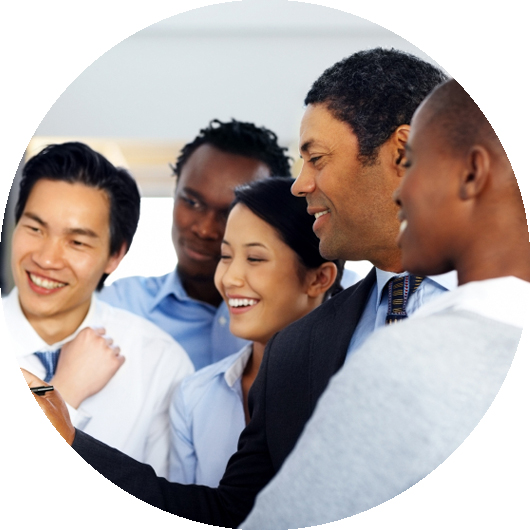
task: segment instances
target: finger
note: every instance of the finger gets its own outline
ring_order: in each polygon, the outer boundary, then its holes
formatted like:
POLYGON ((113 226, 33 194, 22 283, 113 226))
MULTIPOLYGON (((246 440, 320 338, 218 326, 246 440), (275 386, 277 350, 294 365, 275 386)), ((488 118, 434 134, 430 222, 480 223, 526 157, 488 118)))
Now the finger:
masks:
POLYGON ((46 383, 40 379, 30 372, 24 369, 25 368, 20 368, 21 371, 29 387, 40 386, 47 386, 47 383, 46 383))
POLYGON ((105 340, 107 345, 110 346, 112 345, 114 341, 113 340, 111 337, 104 337, 105 340))
POLYGON ((102 336, 105 335, 106 330, 105 329, 104 327, 96 326, 92 328, 97 334, 102 336))
POLYGON ((121 351, 120 347, 118 346, 112 346, 111 348, 116 356, 119 356, 121 351))

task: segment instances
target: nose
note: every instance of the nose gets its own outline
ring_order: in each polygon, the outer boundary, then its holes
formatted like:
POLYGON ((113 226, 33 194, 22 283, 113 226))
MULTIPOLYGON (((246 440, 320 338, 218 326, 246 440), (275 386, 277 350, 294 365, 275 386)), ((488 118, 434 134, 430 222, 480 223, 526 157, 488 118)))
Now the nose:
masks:
POLYGON ((193 232, 202 239, 216 240, 221 238, 224 232, 225 224, 217 215, 215 211, 208 211, 197 217, 197 218, 192 227, 193 232))
POLYGON ((315 191, 315 182, 310 170, 304 161, 301 170, 298 176, 293 184, 291 188, 291 193, 296 196, 301 197, 305 197, 309 194, 315 191))
POLYGON ((64 267, 64 261, 63 248, 60 241, 50 238, 44 238, 38 248, 33 252, 32 257, 33 261, 42 269, 52 269, 56 270, 64 267))
POLYGON ((233 259, 227 264, 221 279, 223 285, 226 290, 232 287, 241 287, 245 284, 244 278, 244 274, 242 265, 238 259, 233 259))

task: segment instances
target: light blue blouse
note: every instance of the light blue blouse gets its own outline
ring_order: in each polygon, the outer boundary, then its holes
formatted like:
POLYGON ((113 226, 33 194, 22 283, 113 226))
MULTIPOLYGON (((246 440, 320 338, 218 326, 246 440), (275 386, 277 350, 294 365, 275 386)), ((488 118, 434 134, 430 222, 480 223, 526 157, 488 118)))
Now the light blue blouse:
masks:
POLYGON ((236 452, 240 434, 245 425, 241 379, 244 370, 252 351, 252 345, 248 344, 240 351, 212 365, 206 367, 185 379, 175 393, 170 408, 171 441, 169 479, 183 484, 198 484, 216 487, 223 475, 229 458, 236 452))

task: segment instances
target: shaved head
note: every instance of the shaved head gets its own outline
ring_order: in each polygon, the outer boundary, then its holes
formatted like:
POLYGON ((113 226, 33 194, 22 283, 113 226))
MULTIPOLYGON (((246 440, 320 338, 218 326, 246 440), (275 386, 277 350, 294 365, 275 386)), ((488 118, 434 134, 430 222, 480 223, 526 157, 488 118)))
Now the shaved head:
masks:
POLYGON ((402 221, 402 230, 398 242, 402 250, 403 267, 408 271, 423 275, 439 274, 453 269, 457 270, 460 284, 492 278, 512 275, 526 280, 530 280, 530 250, 528 229, 523 202, 512 167, 498 138, 490 124, 474 101, 454 79, 436 88, 419 107, 413 117, 406 147, 406 170, 395 198, 400 209, 399 216, 402 221))
POLYGON ((436 87, 430 95, 422 105, 424 113, 427 117, 426 125, 437 125, 444 146, 450 149, 453 155, 465 154, 474 145, 481 144, 496 153, 505 155, 503 148, 494 130, 478 106, 457 81, 452 79, 436 87))

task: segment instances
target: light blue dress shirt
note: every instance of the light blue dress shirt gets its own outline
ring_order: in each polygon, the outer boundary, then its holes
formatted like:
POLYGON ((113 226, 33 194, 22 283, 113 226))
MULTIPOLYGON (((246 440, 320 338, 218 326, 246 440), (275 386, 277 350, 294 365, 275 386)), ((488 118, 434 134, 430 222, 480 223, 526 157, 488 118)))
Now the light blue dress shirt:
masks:
POLYGON ((170 481, 186 484, 198 484, 217 487, 224 473, 228 460, 236 451, 240 434, 245 425, 241 378, 251 353, 252 344, 248 344, 240 351, 186 378, 175 393, 170 408, 171 441, 169 475, 170 481))
MULTIPOLYGON (((381 270, 376 268, 377 281, 372 290, 360 320, 352 336, 347 354, 347 358, 362 345, 365 340, 376 328, 384 326, 388 308, 388 293, 385 287, 388 281, 395 276, 403 276, 409 274, 405 272, 398 274, 381 270)), ((407 303, 406 310, 409 316, 426 303, 443 293, 456 288, 458 283, 456 270, 451 272, 439 275, 426 277, 415 292, 411 295, 407 303)))
POLYGON ((97 297, 113 306, 125 309, 149 320, 168 333, 185 349, 197 370, 224 358, 239 350, 249 342, 232 335, 229 329, 229 314, 227 306, 222 302, 218 308, 189 297, 184 288, 177 273, 174 271, 164 276, 158 277, 130 277, 118 280, 99 292, 97 297))

